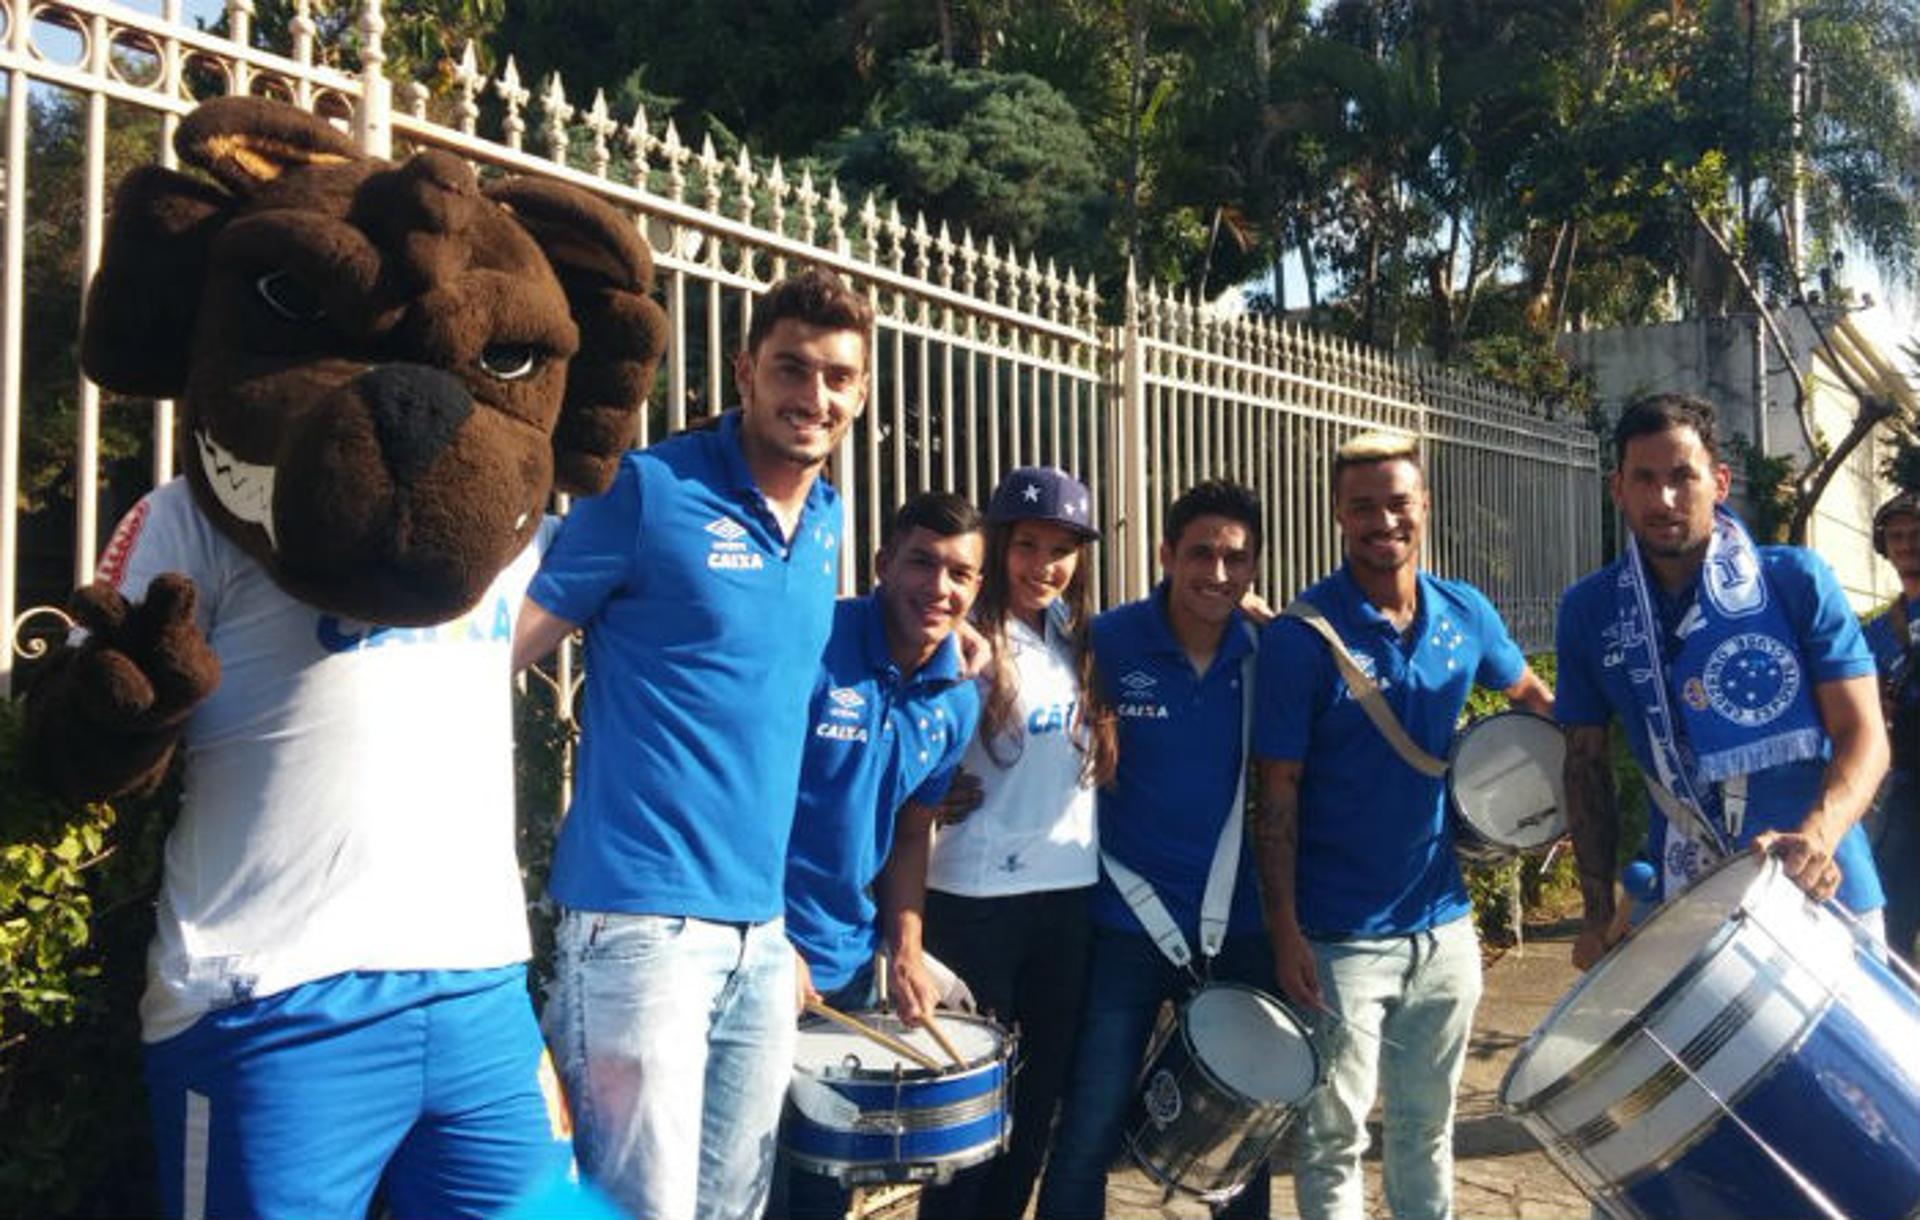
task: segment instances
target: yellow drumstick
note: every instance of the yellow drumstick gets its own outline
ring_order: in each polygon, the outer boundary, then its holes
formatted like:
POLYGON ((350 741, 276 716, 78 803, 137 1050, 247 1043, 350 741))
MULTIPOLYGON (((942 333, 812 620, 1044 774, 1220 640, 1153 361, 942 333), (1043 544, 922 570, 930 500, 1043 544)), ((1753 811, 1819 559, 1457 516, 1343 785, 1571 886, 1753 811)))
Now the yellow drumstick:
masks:
POLYGON ((934 1012, 928 1012, 924 1024, 935 1040, 952 1061, 955 1067, 966 1067, 966 1061, 950 1038, 938 1022, 934 1012))
POLYGON ((817 1000, 807 1002, 807 1010, 868 1038, 878 1044, 930 1070, 937 1072, 943 1070, 938 1062, 909 1044, 870 1026, 817 1000))

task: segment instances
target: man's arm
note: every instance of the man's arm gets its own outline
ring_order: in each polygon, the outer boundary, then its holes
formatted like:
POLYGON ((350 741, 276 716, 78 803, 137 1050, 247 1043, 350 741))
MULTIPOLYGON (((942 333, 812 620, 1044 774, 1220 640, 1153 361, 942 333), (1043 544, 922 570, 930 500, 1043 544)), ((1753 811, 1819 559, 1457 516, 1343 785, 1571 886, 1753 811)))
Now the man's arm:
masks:
POLYGON ((550 612, 530 598, 523 598, 520 614, 516 622, 512 647, 512 669, 516 674, 553 651, 564 637, 579 629, 577 625, 550 612))
POLYGON ((1258 765, 1260 795, 1253 827, 1263 900, 1279 984, 1288 997, 1317 1011, 1326 1009, 1312 951, 1298 923, 1296 904, 1299 781, 1303 770, 1301 762, 1260 759, 1258 765))
POLYGON ((887 944, 890 993, 901 1021, 919 1025, 932 1018, 940 993, 925 969, 922 939, 927 870, 935 813, 932 808, 910 799, 897 814, 893 847, 875 885, 881 929, 887 944))
POLYGON ((1819 797, 1794 832, 1765 832, 1754 838, 1753 849, 1779 857, 1788 876, 1817 901, 1831 897, 1840 885, 1841 871, 1832 857, 1841 840, 1869 805, 1889 764, 1889 747, 1875 679, 1871 674, 1817 683, 1814 693, 1823 728, 1832 742, 1833 753, 1824 773, 1819 797))
POLYGON ((1609 726, 1574 725, 1568 727, 1564 779, 1567 820, 1575 854, 1584 908, 1582 926, 1573 948, 1573 965, 1585 971, 1610 948, 1615 903, 1614 890, 1619 829, 1611 770, 1609 726))
POLYGON ((1528 665, 1523 670, 1521 676, 1514 684, 1502 691, 1512 703, 1517 704, 1536 714, 1549 718, 1553 716, 1554 698, 1552 690, 1528 665))

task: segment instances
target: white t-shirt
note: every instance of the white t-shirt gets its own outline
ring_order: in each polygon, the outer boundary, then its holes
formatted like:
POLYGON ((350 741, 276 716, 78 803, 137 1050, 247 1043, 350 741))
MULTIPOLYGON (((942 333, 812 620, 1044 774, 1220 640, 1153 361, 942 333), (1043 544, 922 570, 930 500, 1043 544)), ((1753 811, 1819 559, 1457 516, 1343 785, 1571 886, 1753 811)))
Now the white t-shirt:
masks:
POLYGON ((179 820, 169 837, 142 1017, 148 1042, 180 1032, 209 1010, 349 970, 478 969, 522 962, 530 951, 514 837, 510 652, 514 618, 549 531, 507 566, 470 613, 430 628, 382 628, 338 618, 291 598, 197 510, 185 481, 175 480, 149 494, 122 522, 101 563, 101 576, 137 601, 155 575, 173 570, 190 576, 199 590, 196 615, 223 667, 218 688, 190 717, 184 736, 185 788, 179 820))
POLYGON ((988 897, 1089 886, 1098 880, 1098 852, 1094 790, 1080 781, 1081 753, 1073 746, 1079 692, 1069 644, 1051 613, 1044 640, 1017 618, 1008 618, 1007 641, 1018 680, 1017 710, 1022 728, 1019 738, 996 743, 1000 757, 1014 760, 1004 768, 987 751, 982 729, 969 746, 961 766, 981 778, 984 802, 962 822, 937 830, 928 866, 928 887, 967 897, 988 897))

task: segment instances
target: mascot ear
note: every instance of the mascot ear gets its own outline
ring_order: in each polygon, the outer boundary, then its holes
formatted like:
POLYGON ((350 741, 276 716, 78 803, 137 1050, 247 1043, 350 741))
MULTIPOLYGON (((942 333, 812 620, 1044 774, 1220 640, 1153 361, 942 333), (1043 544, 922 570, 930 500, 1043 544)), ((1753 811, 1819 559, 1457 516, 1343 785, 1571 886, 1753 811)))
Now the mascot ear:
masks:
POLYGON ((294 107, 256 97, 236 96, 214 99, 200 105, 183 119, 174 139, 176 150, 184 162, 206 171, 236 195, 250 195, 262 184, 275 180, 289 169, 317 165, 342 164, 359 158, 350 139, 322 119, 294 107))
POLYGON ((570 363, 564 403, 553 439, 556 488, 572 494, 597 495, 610 485, 620 458, 636 438, 638 417, 668 336, 665 312, 647 295, 653 286, 650 250, 623 215, 588 193, 563 184, 527 178, 508 178, 489 187, 486 194, 507 208, 544 251, 564 291, 580 335, 580 347, 570 363))
POLYGON ((88 376, 110 390, 136 396, 173 397, 185 389, 193 322, 198 309, 211 243, 225 220, 233 199, 214 186, 161 167, 147 166, 130 172, 116 191, 100 264, 88 292, 81 338, 81 364, 88 376))

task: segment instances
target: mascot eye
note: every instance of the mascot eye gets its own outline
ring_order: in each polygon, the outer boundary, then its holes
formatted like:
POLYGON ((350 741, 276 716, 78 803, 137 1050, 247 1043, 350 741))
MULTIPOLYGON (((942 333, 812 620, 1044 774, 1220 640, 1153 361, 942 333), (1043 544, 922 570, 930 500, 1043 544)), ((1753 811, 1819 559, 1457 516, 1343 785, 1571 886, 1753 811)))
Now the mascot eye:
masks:
POLYGON ((317 294, 298 278, 282 269, 261 275, 255 282, 256 292, 267 305, 284 319, 295 322, 313 322, 324 316, 325 311, 317 294))
POLYGON ((502 381, 516 381, 531 375, 540 364, 541 352, 536 346, 528 344, 502 344, 490 344, 483 349, 478 358, 479 366, 491 376, 502 381))

